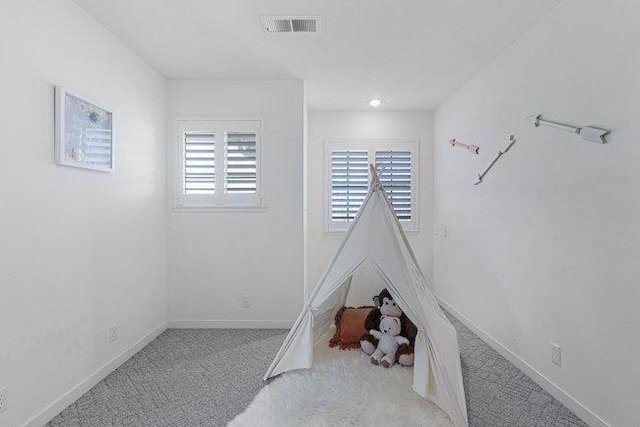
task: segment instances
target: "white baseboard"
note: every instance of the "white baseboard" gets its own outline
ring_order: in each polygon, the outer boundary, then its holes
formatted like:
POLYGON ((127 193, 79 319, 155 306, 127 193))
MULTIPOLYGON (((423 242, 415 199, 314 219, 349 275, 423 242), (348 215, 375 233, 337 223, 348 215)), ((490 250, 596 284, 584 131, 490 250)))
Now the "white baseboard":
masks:
POLYGON ((168 323, 168 327, 172 329, 290 329, 296 320, 170 320, 168 323))
POLYGON ((592 411, 575 399, 564 390, 547 378, 519 356, 514 353, 495 339, 485 331, 470 320, 437 295, 436 297, 441 306, 477 335, 485 342, 523 372, 544 389, 589 425, 593 427, 609 427, 609 424, 592 411))
POLYGON ((25 427, 39 427, 44 425, 111 373, 126 361, 152 341, 167 329, 167 323, 164 322, 123 352, 104 365, 53 403, 39 414, 31 418, 25 423, 25 427))

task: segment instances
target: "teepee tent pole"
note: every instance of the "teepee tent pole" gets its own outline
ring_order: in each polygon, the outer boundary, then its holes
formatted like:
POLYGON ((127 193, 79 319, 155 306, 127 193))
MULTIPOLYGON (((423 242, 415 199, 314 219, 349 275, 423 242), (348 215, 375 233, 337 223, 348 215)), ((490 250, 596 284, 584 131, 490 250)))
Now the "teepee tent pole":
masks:
POLYGON ((383 187, 378 175, 376 165, 370 162, 369 167, 369 168, 371 176, 370 191, 373 191, 378 190, 383 188, 383 187))

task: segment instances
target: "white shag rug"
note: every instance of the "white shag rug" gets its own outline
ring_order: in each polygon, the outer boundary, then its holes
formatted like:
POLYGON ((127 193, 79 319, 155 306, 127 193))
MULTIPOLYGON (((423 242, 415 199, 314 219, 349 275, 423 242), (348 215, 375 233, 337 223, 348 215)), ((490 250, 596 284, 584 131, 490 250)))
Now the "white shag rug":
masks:
POLYGON ((283 374, 261 390, 246 410, 229 423, 228 427, 280 427, 307 426, 311 427, 356 426, 453 426, 448 416, 434 404, 422 398, 412 390, 413 369, 395 365, 388 369, 371 364, 369 357, 359 350, 341 350, 328 348, 328 340, 323 340, 315 347, 313 364, 310 370, 297 370, 283 374))

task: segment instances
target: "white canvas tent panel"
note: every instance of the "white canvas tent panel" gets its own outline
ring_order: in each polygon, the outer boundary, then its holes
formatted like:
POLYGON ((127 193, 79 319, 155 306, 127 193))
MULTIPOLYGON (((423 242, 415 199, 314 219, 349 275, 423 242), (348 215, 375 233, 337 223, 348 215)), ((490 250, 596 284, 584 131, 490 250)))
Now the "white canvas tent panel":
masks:
POLYGON ((418 329, 415 345, 414 379, 413 388, 418 394, 432 401, 448 414, 455 426, 468 426, 465 400, 456 331, 441 310, 427 284, 400 224, 373 169, 374 182, 330 267, 314 290, 266 374, 266 379, 294 369, 309 368, 312 363, 314 342, 327 332, 337 311, 344 305, 351 285, 351 276, 365 263, 370 264, 382 278, 391 294, 405 314, 414 322, 418 329))

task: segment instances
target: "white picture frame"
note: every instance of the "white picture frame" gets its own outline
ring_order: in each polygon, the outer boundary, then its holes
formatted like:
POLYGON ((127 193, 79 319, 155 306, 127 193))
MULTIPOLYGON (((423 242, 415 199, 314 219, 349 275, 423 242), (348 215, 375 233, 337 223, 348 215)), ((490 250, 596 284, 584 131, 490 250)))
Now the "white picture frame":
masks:
POLYGON ((55 162, 60 165, 99 171, 110 172, 114 171, 114 140, 113 111, 61 86, 55 86, 55 123, 54 152, 55 162))

